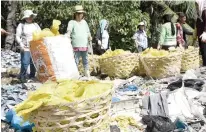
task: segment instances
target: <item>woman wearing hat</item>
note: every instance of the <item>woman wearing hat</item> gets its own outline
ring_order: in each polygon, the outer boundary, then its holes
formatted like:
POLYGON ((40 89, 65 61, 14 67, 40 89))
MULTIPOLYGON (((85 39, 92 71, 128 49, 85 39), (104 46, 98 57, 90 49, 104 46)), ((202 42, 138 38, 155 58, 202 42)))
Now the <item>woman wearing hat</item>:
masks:
POLYGON ((30 74, 29 78, 33 78, 35 77, 35 73, 36 71, 32 61, 30 52, 29 47, 29 43, 32 39, 33 32, 38 31, 36 30, 41 30, 41 29, 38 24, 33 22, 33 20, 37 15, 38 14, 34 14, 33 11, 29 10, 25 10, 23 14, 24 14, 23 19, 22 17, 23 22, 19 24, 16 30, 16 39, 19 45, 20 45, 21 55, 21 64, 20 77, 21 81, 25 82, 27 70, 30 64, 30 74))
POLYGON ((160 38, 158 46, 158 49, 162 49, 161 48, 165 50, 168 50, 170 46, 171 47, 175 47, 177 46, 176 31, 176 27, 174 23, 173 24, 172 19, 173 15, 171 14, 167 14, 163 16, 164 23, 161 27, 160 38))
POLYGON ((133 35, 133 38, 135 42, 136 47, 138 52, 141 52, 145 50, 148 46, 148 42, 146 32, 144 30, 145 26, 144 22, 140 22, 138 25, 139 30, 133 35))
POLYGON ((84 11, 82 6, 80 5, 76 5, 78 6, 75 6, 74 20, 69 21, 67 29, 67 34, 71 37, 71 41, 73 48, 75 56, 75 60, 78 67, 79 62, 79 58, 82 57, 82 60, 84 68, 85 76, 90 77, 89 67, 88 62, 88 47, 89 41, 91 41, 92 40, 88 24, 87 23, 84 19, 84 15, 85 11, 84 11))

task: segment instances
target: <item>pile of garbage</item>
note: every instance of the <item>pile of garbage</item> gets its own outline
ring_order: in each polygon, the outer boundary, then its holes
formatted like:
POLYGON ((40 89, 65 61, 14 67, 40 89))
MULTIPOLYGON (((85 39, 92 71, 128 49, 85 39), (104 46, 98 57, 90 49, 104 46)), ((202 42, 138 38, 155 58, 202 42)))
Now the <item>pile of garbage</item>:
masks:
MULTIPOLYGON (((113 98, 113 102, 111 112, 111 116, 127 116, 129 113, 131 117, 136 118, 136 123, 140 123, 138 124, 139 129, 134 131, 140 131, 143 129, 147 132, 153 132, 160 131, 158 132, 173 131, 188 131, 201 132, 206 131, 206 84, 205 80, 206 74, 205 75, 206 67, 203 67, 196 70, 189 70, 181 76, 166 78, 158 80, 152 80, 139 77, 133 77, 127 80, 118 80, 119 87, 116 90, 113 98)), ((121 130, 125 129, 120 123, 119 127, 117 122, 115 126, 121 130)), ((133 131, 129 129, 129 128, 133 126, 127 127, 127 131, 133 131)), ((121 120, 125 122, 129 121, 121 120)))
POLYGON ((1 50, 1 72, 3 72, 8 68, 20 68, 20 53, 17 53, 10 50, 1 50))
MULTIPOLYGON (((206 67, 202 67, 197 69, 188 71, 182 75, 156 80, 151 79, 137 76, 134 76, 126 80, 119 79, 113 80, 116 88, 112 98, 111 117, 111 123, 110 129, 114 132, 122 130, 130 132, 139 132, 143 131, 152 132, 160 131, 158 132, 174 131, 178 130, 181 131, 185 131, 204 132, 206 128, 206 67)), ((30 83, 20 84, 19 82, 11 83, 11 81, 1 85, 1 92, 2 96, 1 101, 1 120, 6 121, 5 119, 6 113, 16 105, 20 103, 26 99, 29 91, 33 91, 37 89, 42 84, 38 83, 30 83)), ((2 51, 2 69, 3 76, 2 80, 4 79, 8 80, 8 78, 14 80, 18 72, 13 69, 20 70, 20 54, 10 51, 2 51)), ((13 127, 16 122, 12 122, 8 125, 4 123, 1 129, 3 131, 9 131, 11 125, 13 127)), ((92 77, 92 80, 100 80, 100 77, 92 77)), ((80 80, 87 80, 87 78, 81 77, 80 80)))

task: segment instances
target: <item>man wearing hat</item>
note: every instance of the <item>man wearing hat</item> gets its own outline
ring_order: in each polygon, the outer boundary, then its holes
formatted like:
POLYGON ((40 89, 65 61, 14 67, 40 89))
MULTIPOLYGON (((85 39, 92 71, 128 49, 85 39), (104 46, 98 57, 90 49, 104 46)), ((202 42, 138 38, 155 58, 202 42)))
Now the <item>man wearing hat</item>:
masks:
POLYGON ((139 53, 145 50, 148 46, 148 42, 146 32, 144 30, 145 26, 144 22, 140 22, 138 25, 138 29, 139 28, 137 32, 133 35, 133 40, 134 38, 135 43, 138 53, 139 53))
POLYGON ((71 41, 73 48, 75 56, 75 60, 78 67, 79 63, 79 58, 82 57, 82 60, 84 68, 85 75, 86 77, 90 77, 89 67, 88 62, 88 47, 89 41, 91 41, 92 40, 88 24, 87 23, 84 19, 84 16, 85 12, 82 6, 80 5, 76 5, 78 6, 75 6, 74 20, 69 21, 67 29, 67 35, 69 35, 71 39, 71 41))
POLYGON ((34 32, 40 30, 42 30, 41 29, 38 24, 33 22, 33 19, 38 15, 32 12, 34 11, 30 10, 25 10, 23 14, 22 20, 23 22, 19 24, 16 30, 16 39, 19 45, 20 45, 21 53, 21 63, 20 78, 22 82, 25 82, 27 78, 26 72, 30 64, 30 74, 29 78, 33 78, 35 77, 35 73, 36 71, 32 61, 30 52, 29 47, 29 43, 33 38, 32 39, 33 33, 34 32))

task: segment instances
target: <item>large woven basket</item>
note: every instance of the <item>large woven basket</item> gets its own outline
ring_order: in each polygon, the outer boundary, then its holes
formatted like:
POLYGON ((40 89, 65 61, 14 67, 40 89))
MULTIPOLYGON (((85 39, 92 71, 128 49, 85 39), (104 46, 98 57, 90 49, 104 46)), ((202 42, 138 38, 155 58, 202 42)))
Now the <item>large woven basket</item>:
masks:
POLYGON ((119 78, 127 78, 131 76, 135 73, 139 66, 139 55, 135 53, 128 53, 126 54, 125 54, 117 56, 101 59, 99 59, 99 61, 101 72, 102 72, 110 76, 110 77, 119 78))
MULTIPOLYGON (((88 55, 89 67, 89 69, 90 73, 95 72, 95 67, 98 73, 100 69, 99 60, 99 56, 97 55, 93 55, 93 57, 92 59, 92 55, 88 55)), ((82 59, 80 58, 79 66, 78 67, 80 74, 84 74, 84 68, 82 63, 82 59)))
POLYGON ((144 66, 144 70, 146 71, 147 76, 154 78, 160 79, 163 78, 173 76, 180 74, 181 64, 181 53, 177 52, 178 53, 174 53, 167 56, 160 57, 144 56, 140 56, 140 60, 143 66, 144 66))
POLYGON ((190 49, 189 51, 189 49, 184 51, 182 54, 181 70, 183 72, 184 72, 190 69, 194 69, 199 68, 200 64, 199 57, 199 48, 193 48, 195 49, 190 49))
POLYGON ((98 132, 105 132, 106 128, 109 128, 109 110, 111 106, 111 102, 112 96, 114 90, 112 89, 98 96, 90 98, 91 99, 81 100, 76 102, 72 102, 67 104, 62 104, 58 106, 49 106, 45 107, 45 106, 37 110, 32 113, 31 120, 35 125, 35 131, 40 132, 92 132, 96 130, 98 130, 98 132), (101 131, 98 129, 102 128, 103 130, 101 131))

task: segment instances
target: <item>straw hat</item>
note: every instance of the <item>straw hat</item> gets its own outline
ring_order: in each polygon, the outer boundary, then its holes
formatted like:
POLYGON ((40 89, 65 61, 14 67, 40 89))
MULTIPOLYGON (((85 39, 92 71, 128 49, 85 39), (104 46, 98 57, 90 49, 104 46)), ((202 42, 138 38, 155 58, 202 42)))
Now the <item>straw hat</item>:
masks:
POLYGON ((83 9, 82 5, 76 5, 75 8, 75 13, 85 13, 84 9, 83 9))
POLYGON ((25 10, 23 14, 25 15, 22 17, 22 20, 26 18, 28 18, 32 16, 36 17, 38 15, 32 12, 34 11, 30 10, 25 10))

